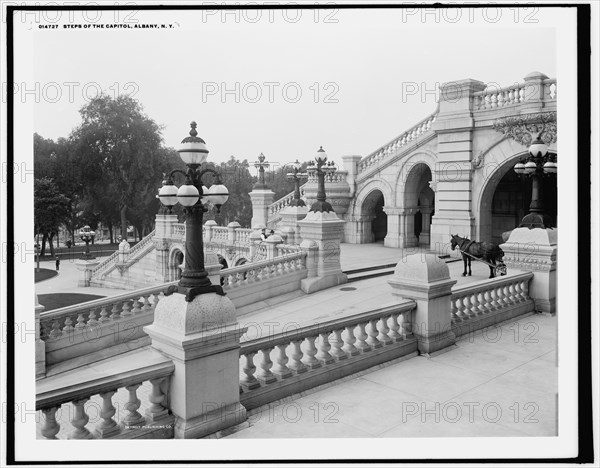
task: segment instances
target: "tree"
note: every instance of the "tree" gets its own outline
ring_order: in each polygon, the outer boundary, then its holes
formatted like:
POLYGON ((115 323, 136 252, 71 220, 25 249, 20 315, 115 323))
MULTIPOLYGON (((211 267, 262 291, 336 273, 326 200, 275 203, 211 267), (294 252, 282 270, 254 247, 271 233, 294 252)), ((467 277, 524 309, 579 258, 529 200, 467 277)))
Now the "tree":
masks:
POLYGON ((42 234, 41 256, 45 254, 45 248, 46 240, 49 240, 51 255, 54 256, 54 247, 52 243, 52 239, 57 232, 60 225, 68 219, 70 206, 68 198, 60 192, 52 179, 47 177, 38 178, 34 179, 34 217, 35 235, 42 234))
POLYGON ((86 176, 85 186, 87 196, 98 200, 96 206, 108 220, 113 217, 108 200, 99 201, 98 194, 105 193, 119 212, 122 238, 127 237, 128 218, 143 218, 139 211, 148 208, 145 193, 150 197, 155 195, 162 179, 161 147, 162 139, 160 126, 143 113, 143 108, 137 101, 128 96, 123 95, 113 98, 107 95, 102 95, 93 99, 79 110, 83 121, 72 133, 70 137, 74 145, 74 152, 86 176), (108 185, 111 193, 106 194, 108 185))

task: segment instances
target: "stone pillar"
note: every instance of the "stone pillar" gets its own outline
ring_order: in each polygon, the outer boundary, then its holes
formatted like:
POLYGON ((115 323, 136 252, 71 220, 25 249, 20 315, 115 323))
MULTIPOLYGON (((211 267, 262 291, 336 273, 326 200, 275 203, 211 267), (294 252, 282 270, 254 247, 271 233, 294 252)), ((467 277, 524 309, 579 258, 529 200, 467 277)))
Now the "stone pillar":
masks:
POLYGON ((418 240, 414 233, 414 229, 415 215, 419 208, 410 208, 404 209, 403 216, 405 225, 404 234, 404 242, 400 245, 403 247, 414 247, 418 245, 418 240))
POLYGON ((467 79, 443 84, 440 91, 439 114, 432 127, 437 135, 437 148, 438 162, 432 177, 437 186, 435 204, 436 212, 433 217, 430 231, 431 245, 436 244, 441 247, 449 243, 450 235, 456 234, 474 239, 474 218, 471 212, 472 148, 474 124, 473 111, 474 93, 484 90, 486 85, 479 81, 467 79))
POLYGON ((215 220, 209 220, 204 223, 204 243, 207 243, 212 241, 212 228, 218 226, 215 220))
POLYGON ((269 206, 273 203, 275 193, 270 190, 257 190, 255 189, 249 193, 252 204, 253 216, 251 222, 251 228, 267 227, 269 206))
POLYGON ((217 254, 214 252, 205 252, 205 268, 208 274, 208 277, 212 284, 219 285, 220 283, 220 272, 223 267, 219 262, 217 254))
POLYGON ((175 293, 162 299, 155 309, 153 324, 144 328, 152 340, 152 346, 173 360, 175 367, 174 373, 170 380, 169 405, 175 417, 174 437, 178 439, 194 439, 203 437, 242 422, 246 419, 246 410, 239 402, 239 340, 245 329, 238 327, 234 304, 225 296, 220 296, 215 293, 202 294, 195 297, 192 302, 186 302, 183 294, 175 293))
POLYGON ((81 271, 80 277, 78 281, 78 287, 89 287, 91 279, 92 274, 92 270, 101 262, 97 259, 83 260, 85 259, 78 259, 75 263, 77 270, 81 271))
POLYGON ((549 313, 556 314, 556 287, 557 229, 542 229, 516 228, 511 233, 506 243, 499 245, 504 252, 503 260, 509 270, 513 268, 533 272, 534 275, 529 284, 529 295, 535 302, 535 310, 549 313))
POLYGON ((36 293, 35 298, 35 305, 34 309, 35 319, 35 372, 36 380, 45 377, 46 373, 45 346, 45 342, 41 338, 40 314, 44 311, 45 307, 39 303, 38 297, 36 293))
POLYGON ((455 336, 451 328, 451 288, 457 281, 450 279, 449 270, 445 262, 431 254, 417 254, 404 257, 398 262, 393 276, 388 282, 393 290, 393 295, 406 299, 414 300, 417 304, 411 323, 413 332, 418 342, 418 349, 421 354, 429 354, 454 344, 455 336))
POLYGON ((400 240, 401 226, 401 222, 404 218, 400 214, 404 211, 400 208, 384 206, 383 209, 387 216, 387 234, 384 240, 384 246, 387 247, 397 248, 402 247, 400 240))
POLYGON ((235 245, 236 239, 236 230, 240 228, 241 226, 239 223, 234 221, 235 222, 231 222, 227 225, 228 233, 228 243, 231 245, 235 245))
POLYGON ((422 216, 422 228, 421 233, 419 239, 419 243, 428 247, 429 247, 430 243, 430 234, 431 214, 433 210, 430 208, 426 207, 420 209, 422 216))
POLYGON ((301 287, 304 292, 310 293, 333 286, 339 285, 347 282, 347 275, 341 272, 340 255, 340 244, 343 232, 344 221, 338 218, 335 212, 308 212, 306 219, 299 221, 302 239, 315 242, 318 248, 317 263, 317 277, 307 278, 301 281, 301 287))
POLYGON ((318 247, 315 241, 305 240, 300 244, 300 248, 307 253, 306 260, 307 278, 312 278, 317 276, 318 264, 318 247))
POLYGON ((264 241, 267 249, 267 259, 272 260, 278 256, 277 245, 282 244, 283 240, 281 236, 277 234, 271 235, 264 241))
POLYGON ((521 105, 522 113, 540 111, 542 110, 544 98, 544 89, 543 80, 548 79, 548 76, 539 72, 531 72, 524 79, 525 83, 524 96, 524 101, 521 105))
POLYGON ((354 197, 356 190, 356 179, 358 172, 358 163, 363 157, 359 155, 348 155, 342 156, 343 164, 344 168, 347 172, 346 180, 350 188, 350 196, 354 197))
POLYGON ((286 206, 281 212, 281 220, 279 224, 281 231, 287 235, 287 243, 292 244, 299 244, 303 241, 300 236, 300 228, 298 222, 306 217, 308 210, 306 206, 286 206))
POLYGON ((261 230, 259 229, 250 233, 249 238, 250 250, 249 254, 250 258, 248 260, 252 262, 257 252, 257 247, 260 243, 262 241, 261 236, 261 230))

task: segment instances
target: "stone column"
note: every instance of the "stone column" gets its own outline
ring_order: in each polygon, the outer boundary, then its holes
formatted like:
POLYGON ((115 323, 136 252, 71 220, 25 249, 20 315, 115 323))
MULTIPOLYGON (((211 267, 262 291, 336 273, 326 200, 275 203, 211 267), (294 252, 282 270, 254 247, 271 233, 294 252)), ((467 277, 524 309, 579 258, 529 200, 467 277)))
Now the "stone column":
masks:
POLYGON ((472 151, 474 124, 473 111, 474 93, 484 90, 486 85, 479 81, 468 79, 445 83, 441 86, 438 117, 431 127, 437 135, 437 149, 438 161, 433 178, 436 182, 436 212, 433 217, 430 231, 431 245, 436 244, 442 246, 449 243, 450 235, 456 234, 474 239, 474 218, 471 212, 472 151))
POLYGON ((339 285, 347 282, 347 276, 341 271, 340 256, 340 244, 343 232, 344 221, 338 218, 335 212, 315 212, 309 211, 305 219, 299 222, 301 230, 301 236, 304 241, 312 241, 318 246, 317 265, 317 277, 307 278, 301 281, 301 287, 304 292, 310 293, 333 286, 339 285))
POLYGON ((46 373, 45 346, 45 342, 41 338, 41 333, 40 314, 44 311, 45 307, 39 303, 38 297, 36 293, 35 298, 35 305, 34 309, 35 319, 35 371, 36 380, 45 377, 46 373))
POLYGON ((393 276, 388 282, 393 290, 393 295, 406 299, 414 300, 417 305, 411 323, 413 332, 418 342, 418 349, 421 354, 429 354, 455 344, 455 336, 451 328, 451 288, 457 281, 450 279, 449 270, 445 262, 431 254, 416 254, 403 257, 397 265, 393 276))
POLYGON ((534 275, 529 284, 529 295, 535 302, 535 310, 553 314, 556 313, 556 275, 557 253, 557 229, 542 229, 516 228, 511 233, 506 243, 499 245, 504 252, 504 261, 508 269, 513 268, 533 272, 534 275))
POLYGON ((100 263, 100 260, 94 258, 89 260, 79 259, 75 262, 76 268, 81 272, 80 277, 78 281, 78 287, 89 287, 91 279, 92 274, 92 270, 100 263))
POLYGON ((383 209, 387 216, 387 234, 384 240, 384 246, 387 247, 397 248, 402 247, 400 242, 401 224, 402 219, 401 214, 404 211, 400 208, 384 206, 383 209))
POLYGON ((269 212, 268 214, 269 205, 273 203, 275 193, 270 190, 257 190, 255 189, 249 193, 252 204, 253 216, 251 222, 251 228, 267 227, 268 218, 269 212))
POLYGON ((419 243, 427 246, 428 248, 430 245, 430 232, 431 214, 433 210, 429 207, 425 207, 420 209, 422 216, 422 228, 421 233, 419 239, 419 243))
POLYGON ((279 224, 281 231, 287 235, 287 243, 292 244, 299 244, 303 241, 300 236, 300 228, 298 222, 306 217, 308 210, 306 206, 286 206, 281 212, 281 220, 279 224))
POLYGON ((153 324, 144 328, 152 340, 152 346, 173 360, 175 370, 170 382, 169 400, 170 408, 175 416, 174 437, 178 439, 192 439, 201 438, 242 422, 246 419, 246 411, 239 401, 239 340, 245 329, 238 327, 234 304, 227 297, 211 293, 198 295, 190 302, 186 302, 183 294, 175 293, 160 300, 155 310, 153 324))
POLYGON ((267 259, 272 260, 278 256, 277 249, 277 245, 282 244, 283 240, 281 236, 277 234, 271 235, 264 241, 267 249, 267 259))
POLYGON ((209 220, 204 223, 204 243, 207 243, 212 241, 212 228, 218 226, 215 220, 209 220))
POLYGON ((236 229, 238 229, 242 226, 239 223, 234 221, 235 222, 231 222, 227 225, 228 231, 228 243, 231 245, 235 245, 236 239, 236 229))
POLYGON ((350 188, 350 196, 354 197, 356 190, 356 179, 358 172, 358 163, 363 157, 359 155, 348 155, 342 156, 343 164, 344 168, 347 172, 346 180, 350 188))

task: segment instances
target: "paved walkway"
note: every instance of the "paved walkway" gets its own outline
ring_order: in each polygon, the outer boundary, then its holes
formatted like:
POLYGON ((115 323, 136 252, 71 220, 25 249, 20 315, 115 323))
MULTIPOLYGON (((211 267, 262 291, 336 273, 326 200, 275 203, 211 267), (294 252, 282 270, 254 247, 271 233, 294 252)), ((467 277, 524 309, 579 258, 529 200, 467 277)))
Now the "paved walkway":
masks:
POLYGON ((498 437, 557 436, 557 401, 558 383, 556 317, 533 314, 515 321, 462 337, 457 344, 447 351, 429 358, 420 356, 364 373, 358 377, 335 382, 293 400, 260 408, 250 413, 249 426, 227 437, 239 438, 430 437, 498 437))

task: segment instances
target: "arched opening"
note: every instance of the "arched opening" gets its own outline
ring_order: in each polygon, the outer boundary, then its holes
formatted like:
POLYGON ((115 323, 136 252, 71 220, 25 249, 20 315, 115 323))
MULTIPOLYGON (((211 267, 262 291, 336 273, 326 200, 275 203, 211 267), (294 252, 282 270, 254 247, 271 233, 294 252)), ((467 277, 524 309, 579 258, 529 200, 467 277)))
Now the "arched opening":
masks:
MULTIPOLYGON (((513 158, 501 167, 489 182, 482 195, 480 214, 480 240, 484 240, 499 243, 503 242, 503 233, 510 231, 518 226, 523 218, 529 211, 532 192, 532 179, 528 177, 523 179, 516 174, 513 169, 517 159, 513 158)), ((541 189, 540 196, 544 204, 544 210, 556 224, 557 214, 557 188, 556 175, 542 176, 540 181, 541 189)))
POLYGON ((432 216, 434 215, 434 202, 435 198, 433 190, 430 188, 429 183, 432 179, 431 171, 428 165, 424 163, 417 163, 409 172, 404 185, 404 213, 401 217, 400 235, 401 239, 400 245, 405 247, 418 246, 428 247, 430 244, 430 228, 432 216))
POLYGON ((222 265, 223 269, 227 269, 228 268, 228 264, 226 260, 222 255, 218 254, 217 253, 218 262, 222 265))
POLYGON ((383 193, 377 189, 369 193, 362 204, 361 211, 364 217, 366 239, 364 240, 367 242, 383 242, 387 234, 387 216, 383 208, 385 203, 383 193))
POLYGON ((240 258, 235 264, 235 266, 239 266, 248 263, 248 260, 244 258, 240 258))
POLYGON ((169 281, 179 280, 181 277, 184 265, 185 258, 184 257, 184 253, 178 249, 174 249, 170 255, 170 260, 168 266, 168 275, 169 281))

